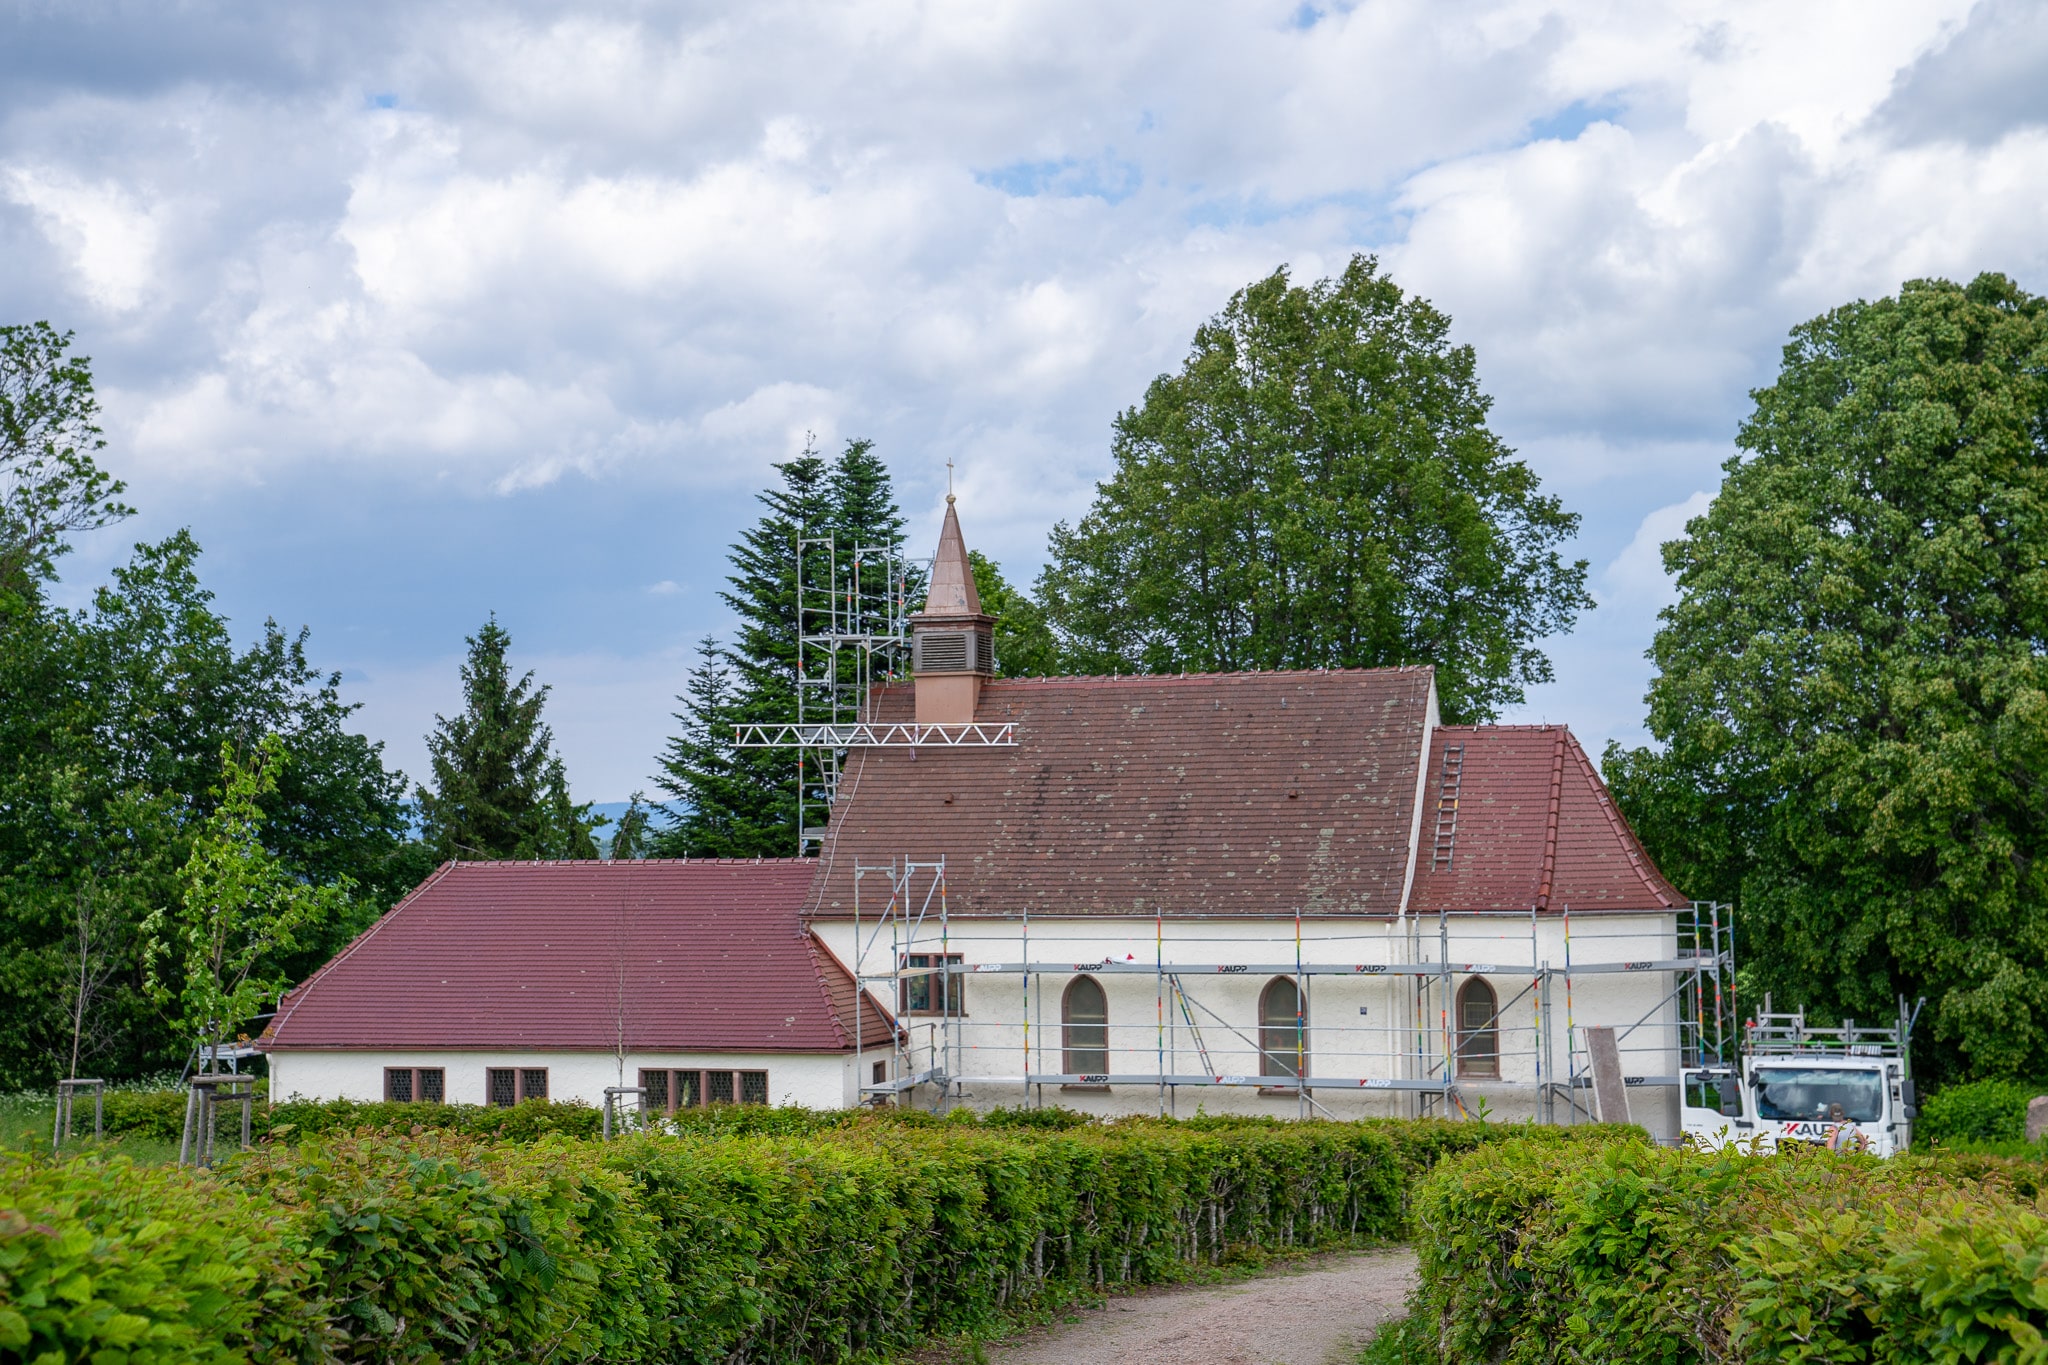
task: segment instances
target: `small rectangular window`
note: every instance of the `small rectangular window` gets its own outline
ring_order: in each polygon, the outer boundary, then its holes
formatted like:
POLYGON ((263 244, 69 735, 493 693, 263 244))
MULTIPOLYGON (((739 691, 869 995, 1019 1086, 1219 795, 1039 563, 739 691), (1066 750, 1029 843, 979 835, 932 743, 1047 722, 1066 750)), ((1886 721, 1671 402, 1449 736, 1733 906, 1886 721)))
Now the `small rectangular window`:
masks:
POLYGON ((888 1079, 888 1063, 884 1061, 876 1061, 872 1067, 872 1084, 878 1085, 886 1083, 888 1079))
POLYGON ((671 1112, 669 1079, 671 1074, 666 1070, 641 1070, 639 1074, 639 1084, 642 1090, 641 1102, 644 1112, 665 1114, 671 1112))
POLYGON ((409 1068, 385 1068, 384 1099, 389 1102, 406 1103, 414 1100, 414 1071, 409 1068))
POLYGON ((417 1070, 415 1092, 421 1102, 440 1104, 445 1101, 445 1068, 422 1068, 417 1070))
MULTIPOLYGON (((900 978, 899 1000, 901 1014, 965 1014, 964 977, 935 970, 924 970, 921 974, 900 978)), ((941 956, 937 954, 908 954, 903 957, 903 970, 916 971, 941 967, 941 956)), ((949 954, 944 957, 946 963, 960 963, 964 959, 962 954, 949 954)))
POLYGON ((706 1073, 708 1084, 708 1104, 730 1104, 735 1101, 734 1084, 734 1073, 727 1071, 714 1071, 706 1073))
POLYGON ((548 1096, 548 1071, 544 1068, 526 1068, 520 1070, 520 1100, 545 1100, 548 1096))
POLYGON ((677 1097, 675 1108, 700 1108, 705 1102, 704 1097, 703 1072, 693 1071, 679 1071, 675 1073, 677 1097))
POLYGON ((517 1103, 517 1072, 509 1068, 489 1068, 487 1073, 486 1104, 495 1107, 509 1107, 517 1103))
POLYGON ((768 1104, 768 1073, 764 1071, 744 1071, 739 1073, 739 1102, 743 1104, 764 1105, 768 1104))

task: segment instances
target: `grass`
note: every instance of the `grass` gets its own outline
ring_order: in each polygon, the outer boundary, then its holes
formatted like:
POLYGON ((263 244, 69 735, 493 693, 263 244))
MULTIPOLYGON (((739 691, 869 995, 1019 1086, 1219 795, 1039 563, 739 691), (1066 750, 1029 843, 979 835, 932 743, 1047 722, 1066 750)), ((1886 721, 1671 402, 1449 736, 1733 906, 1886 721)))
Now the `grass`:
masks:
MULTIPOLYGON (((55 1095, 49 1092, 22 1092, 0 1095, 0 1154, 50 1152, 56 1111, 55 1095)), ((92 1105, 89 1097, 83 1097, 74 1107, 73 1135, 63 1143, 65 1153, 98 1150, 126 1155, 140 1164, 168 1165, 177 1161, 178 1141, 133 1133, 108 1135, 96 1140, 92 1132, 92 1105)), ((118 1086, 122 1089, 167 1089, 162 1077, 118 1086)))

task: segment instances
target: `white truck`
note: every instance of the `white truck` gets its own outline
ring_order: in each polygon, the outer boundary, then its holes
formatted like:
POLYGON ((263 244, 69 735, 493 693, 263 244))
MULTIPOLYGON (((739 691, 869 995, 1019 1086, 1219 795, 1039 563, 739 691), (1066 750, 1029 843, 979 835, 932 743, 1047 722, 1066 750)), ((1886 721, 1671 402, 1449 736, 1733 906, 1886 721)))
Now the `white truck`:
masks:
POLYGON ((1763 1012, 1744 1026, 1744 1048, 1735 1065, 1705 1065, 1681 1069, 1681 1130, 1693 1144, 1714 1151, 1730 1144, 1747 1153, 1769 1153, 1788 1143, 1806 1143, 1838 1150, 1860 1150, 1887 1157, 1908 1149, 1917 1108, 1909 1056, 1912 1029, 1920 1006, 1909 1011, 1902 996, 1895 1026, 1869 1029, 1850 1020, 1835 1028, 1809 1026, 1803 1012, 1772 1013, 1767 995, 1763 1012))

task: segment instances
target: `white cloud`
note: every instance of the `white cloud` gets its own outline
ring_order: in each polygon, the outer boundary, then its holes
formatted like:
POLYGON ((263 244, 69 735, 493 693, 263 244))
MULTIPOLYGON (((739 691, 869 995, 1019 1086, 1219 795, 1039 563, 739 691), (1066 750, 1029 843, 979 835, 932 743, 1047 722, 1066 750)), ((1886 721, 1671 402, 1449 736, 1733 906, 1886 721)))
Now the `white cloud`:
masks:
POLYGON ((1685 538, 1685 527, 1692 519, 1705 513, 1714 499, 1708 491, 1697 491, 1684 501, 1656 509, 1645 516, 1627 546, 1606 566, 1599 578, 1601 608, 1654 612, 1676 600, 1675 580, 1663 568, 1662 547, 1668 542, 1685 538))
POLYGON ((9 197, 30 209, 54 244, 63 252, 81 293, 99 308, 118 313, 136 309, 150 293, 161 231, 157 210, 144 206, 130 190, 111 181, 90 182, 60 169, 21 167, 0 169, 9 197))
POLYGON ((570 14, 458 3, 261 13, 236 27, 134 16, 119 30, 58 7, 37 11, 33 81, 0 59, 0 249, 31 264, 0 279, 6 316, 82 318, 122 470, 189 499, 346 470, 378 498, 684 509, 703 520, 553 526, 602 565, 628 533, 672 539, 674 560, 550 599, 558 629, 623 608, 675 610, 678 637, 716 626, 714 594, 670 595, 629 585, 715 581, 732 507, 803 440, 873 436, 898 471, 917 535, 931 533, 950 455, 972 537, 1021 582, 1035 575, 1049 522, 1079 515, 1108 466, 1109 426, 1234 290, 1285 262, 1309 281, 1365 248, 1452 315, 1495 402, 1494 425, 1586 519, 1582 544, 1605 605, 1553 649, 1561 679, 1542 704, 1583 708, 1589 730, 1635 725, 1656 591, 1654 540, 1714 477, 1752 388, 1769 380, 1787 327, 1847 299, 1891 293, 1905 277, 1999 269, 2048 290, 2048 113, 2023 61, 2045 31, 2017 0, 1676 0, 1672 3, 1362 0, 1301 25, 1297 0, 1161 5, 1040 0, 932 7, 887 0, 768 0, 722 10, 658 3, 570 14))

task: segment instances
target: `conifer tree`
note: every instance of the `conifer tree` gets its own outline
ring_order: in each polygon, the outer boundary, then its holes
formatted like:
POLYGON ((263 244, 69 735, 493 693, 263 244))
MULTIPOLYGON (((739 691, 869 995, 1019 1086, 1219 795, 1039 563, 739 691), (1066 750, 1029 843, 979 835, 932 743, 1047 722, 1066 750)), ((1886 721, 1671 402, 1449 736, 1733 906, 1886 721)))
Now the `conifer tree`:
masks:
POLYGON ((535 684, 531 670, 513 683, 506 658, 511 638, 493 617, 468 642, 471 651, 461 671, 466 709, 453 719, 436 715, 437 729, 427 739, 435 789, 417 791, 425 842, 440 858, 464 860, 597 857, 588 806, 571 802, 562 761, 552 751, 552 732, 540 718, 549 687, 535 684))
MULTIPOLYGON (((797 850, 798 755, 794 749, 738 749, 731 738, 736 724, 785 722, 797 718, 798 583, 824 584, 829 574, 826 548, 813 543, 799 560, 799 541, 834 538, 843 573, 857 547, 897 544, 903 537, 904 519, 895 501, 888 471, 868 440, 852 440, 830 463, 808 444, 797 458, 775 466, 781 484, 758 495, 766 513, 732 546, 729 588, 720 595, 741 622, 729 645, 706 639, 680 699, 680 733, 670 740, 659 762, 658 786, 672 798, 670 825, 653 836, 652 851, 663 856, 787 856, 797 850)), ((862 601, 873 603, 876 617, 889 587, 885 562, 873 556, 860 564, 862 601)), ((917 574, 899 588, 916 604, 923 594, 922 576, 917 574)), ((822 619, 802 628, 823 630, 822 619)))

